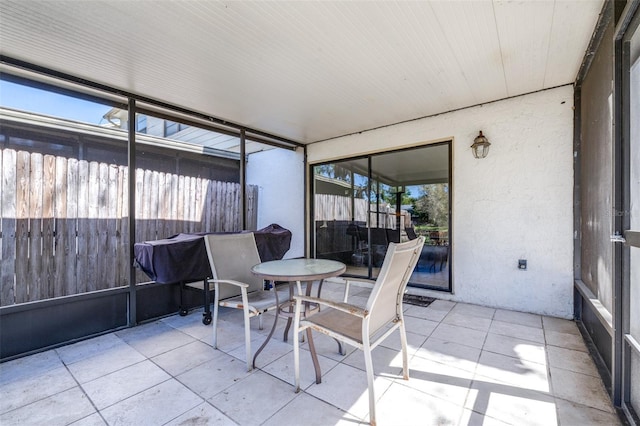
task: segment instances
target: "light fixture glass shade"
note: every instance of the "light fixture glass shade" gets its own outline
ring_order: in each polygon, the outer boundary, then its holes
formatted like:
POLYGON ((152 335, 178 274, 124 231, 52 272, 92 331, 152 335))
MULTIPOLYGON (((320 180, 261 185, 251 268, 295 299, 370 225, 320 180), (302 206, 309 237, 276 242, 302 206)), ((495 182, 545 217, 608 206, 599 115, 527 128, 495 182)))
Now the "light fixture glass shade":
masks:
POLYGON ((488 154, 490 146, 491 145, 487 139, 483 134, 481 130, 478 136, 474 139, 474 143, 471 146, 473 154, 475 158, 485 158, 488 154))

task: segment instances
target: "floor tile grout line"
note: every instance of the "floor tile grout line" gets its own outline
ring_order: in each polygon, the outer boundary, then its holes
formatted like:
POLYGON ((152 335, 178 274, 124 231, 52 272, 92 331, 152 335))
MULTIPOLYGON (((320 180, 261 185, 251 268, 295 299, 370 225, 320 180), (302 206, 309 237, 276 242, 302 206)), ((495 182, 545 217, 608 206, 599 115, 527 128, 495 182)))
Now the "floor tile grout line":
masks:
MULTIPOLYGON (((76 381, 72 374, 71 376, 76 383, 76 385, 57 391, 57 392, 29 402, 27 404, 21 405, 0 413, 0 416, 4 416, 20 409, 22 409, 31 405, 45 400, 54 396, 68 391, 73 389, 78 386, 77 379, 76 381)), ((70 375, 68 368, 64 364, 60 367, 55 368, 65 368, 70 375)), ((0 386, 0 390, 1 388, 3 386, 0 386)))
MULTIPOLYGON (((94 402, 87 393, 82 385, 71 371, 66 363, 61 359, 68 373, 73 379, 76 383, 76 384, 83 394, 91 404, 95 411, 100 417, 104 422, 105 424, 109 424, 104 417, 102 413, 98 408, 94 402)), ((82 419, 75 419, 74 423, 82 419)), ((85 418, 88 417, 93 414, 93 413, 88 416, 83 417, 85 418)))
MULTIPOLYGON (((82 391, 88 399, 104 421, 108 424, 102 413, 102 411, 117 404, 127 400, 157 386, 167 382, 173 379, 184 385, 171 374, 155 362, 148 356, 142 353, 118 336, 115 336, 122 340, 127 345, 140 354, 144 359, 119 369, 115 370, 84 383, 87 384, 123 370, 129 368, 147 361, 160 369, 170 377, 143 389, 123 399, 121 399, 111 404, 100 409, 96 406, 94 402, 87 393, 82 385, 69 369, 65 363, 65 366, 82 391)), ((193 341, 187 344, 195 343, 193 341)), ((199 395, 194 392, 194 394, 199 395)), ((92 357, 88 357, 87 359, 92 357)))

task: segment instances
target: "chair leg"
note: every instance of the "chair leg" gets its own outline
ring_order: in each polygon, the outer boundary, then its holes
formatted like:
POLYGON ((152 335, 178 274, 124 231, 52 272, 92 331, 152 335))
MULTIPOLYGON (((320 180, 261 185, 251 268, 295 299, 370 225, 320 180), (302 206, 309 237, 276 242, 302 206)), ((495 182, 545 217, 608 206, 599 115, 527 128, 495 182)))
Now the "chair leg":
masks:
MULTIPOLYGON (((344 303, 348 303, 348 299, 350 290, 350 282, 347 278, 345 281, 346 282, 345 285, 344 296, 343 301, 344 303)), ((320 297, 319 295, 318 297, 320 297)))
MULTIPOLYGON (((288 310, 288 314, 287 323, 284 330, 283 335, 283 341, 286 342, 288 341, 288 334, 292 323, 292 319, 291 316, 293 315, 294 309, 293 305, 289 304, 288 310)), ((293 286, 291 282, 289 282, 289 300, 293 300, 293 296, 294 294, 293 290, 293 286)), ((300 290, 300 281, 296 281, 299 290, 299 294, 302 294, 300 290)))
POLYGON ((321 384, 321 371, 315 347, 313 340, 311 327, 306 329, 307 338, 314 368, 316 379, 316 384, 321 384))
POLYGON ((401 339, 402 352, 403 370, 403 380, 409 380, 408 357, 407 344, 406 331, 404 321, 403 319, 400 324, 399 330, 401 339))
POLYGON ((287 321, 283 334, 283 341, 286 342, 288 341, 288 335, 292 322, 292 318, 288 316, 287 321))
POLYGON ((376 422, 375 415, 375 403, 374 380, 373 364, 372 361, 371 350, 368 339, 366 339, 367 341, 363 343, 363 349, 365 361, 365 365, 367 378, 369 399, 369 418, 371 426, 375 426, 376 422))
POLYGON ((242 288, 243 311, 244 317, 245 339, 246 359, 247 367, 247 371, 252 371, 251 343, 250 324, 250 319, 248 307, 248 299, 246 289, 242 288))
POLYGON ((217 327, 219 308, 219 284, 215 282, 215 290, 214 301, 213 324, 213 347, 217 350, 217 327))
MULTIPOLYGON (((299 363, 300 365, 299 358, 300 357, 299 350, 299 324, 300 320, 299 315, 295 315, 294 326, 293 339, 294 361, 295 392, 298 393, 300 390, 299 363)), ((301 301, 299 299, 296 303, 296 313, 300 312, 301 305, 301 301)))
POLYGON ((256 360, 258 356, 261 352, 266 346, 269 342, 275 331, 278 319, 278 315, 275 315, 273 324, 272 325, 271 329, 267 337, 261 345, 256 351, 253 356, 253 358, 252 367, 255 368, 256 360))

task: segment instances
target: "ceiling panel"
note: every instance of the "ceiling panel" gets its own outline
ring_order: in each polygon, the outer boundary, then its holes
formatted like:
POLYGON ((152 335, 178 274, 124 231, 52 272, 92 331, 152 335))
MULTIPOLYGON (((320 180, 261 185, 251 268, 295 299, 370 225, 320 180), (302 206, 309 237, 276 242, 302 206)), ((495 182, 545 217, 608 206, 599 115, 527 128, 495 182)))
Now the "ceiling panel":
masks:
POLYGON ((499 38, 494 17, 494 10, 492 2, 433 2, 432 7, 436 13, 441 31, 447 35, 448 47, 454 55, 466 82, 465 88, 472 97, 472 103, 477 104, 490 100, 504 98, 508 96, 502 61, 499 38))
MULTIPOLYGON (((495 19, 500 41, 500 50, 507 87, 508 96, 514 96, 542 89, 544 81, 551 26, 553 20, 554 2, 540 1, 525 1, 519 2, 505 1, 494 2, 495 19)), ((556 60, 564 60, 562 57, 556 60)))
POLYGON ((1 0, 0 52, 4 55, 284 137, 305 143, 322 140, 573 82, 602 5, 602 0, 570 1, 492 1, 488 0, 416 2, 392 1, 219 2, 215 1, 119 1, 115 0, 61 1, 1 0))
POLYGON ((550 41, 546 66, 544 84, 545 88, 553 87, 563 84, 566 80, 575 78, 576 74, 574 70, 579 69, 584 55, 576 56, 571 50, 586 52, 592 34, 596 25, 602 5, 597 2, 580 2, 580 13, 585 19, 573 19, 576 10, 572 2, 564 1, 557 1, 554 7, 554 14, 550 37, 550 41))

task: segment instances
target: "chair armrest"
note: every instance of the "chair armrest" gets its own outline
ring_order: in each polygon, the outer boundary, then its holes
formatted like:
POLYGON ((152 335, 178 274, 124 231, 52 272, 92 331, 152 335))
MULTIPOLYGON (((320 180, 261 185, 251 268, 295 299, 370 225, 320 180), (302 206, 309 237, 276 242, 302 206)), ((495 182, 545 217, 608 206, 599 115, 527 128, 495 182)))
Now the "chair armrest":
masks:
POLYGON ((233 280, 225 280, 213 279, 209 279, 208 282, 211 283, 221 283, 234 285, 243 288, 248 288, 249 286, 248 284, 233 280))
POLYGON ((345 277, 341 278, 348 282, 359 282, 369 284, 372 286, 374 286, 376 281, 374 280, 363 278, 345 277))
POLYGON ((333 277, 332 276, 331 281, 344 281, 345 283, 354 282, 359 282, 369 284, 373 286, 374 285, 375 285, 376 280, 374 279, 361 278, 351 277, 346 277, 340 276, 338 277, 333 277))
POLYGON ((349 291, 351 282, 359 282, 369 284, 373 287, 375 284, 375 280, 372 280, 364 278, 341 277, 337 277, 338 280, 341 280, 345 282, 345 286, 343 302, 346 303, 348 302, 349 291))
POLYGON ((351 304, 341 302, 337 302, 325 299, 315 297, 307 296, 293 295, 294 298, 297 302, 298 300, 326 306, 361 318, 365 318, 369 313, 367 310, 351 304))

